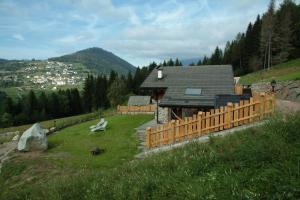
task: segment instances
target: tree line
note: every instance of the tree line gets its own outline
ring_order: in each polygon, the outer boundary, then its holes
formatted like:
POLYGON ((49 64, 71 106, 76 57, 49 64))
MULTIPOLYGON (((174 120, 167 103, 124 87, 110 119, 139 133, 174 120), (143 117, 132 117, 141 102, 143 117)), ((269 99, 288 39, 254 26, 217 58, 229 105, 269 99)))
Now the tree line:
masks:
POLYGON ((275 10, 275 0, 271 0, 267 12, 262 15, 263 16, 258 15, 254 23, 250 22, 245 33, 238 33, 235 39, 227 42, 225 47, 223 50, 217 46, 210 57, 204 56, 204 58, 199 60, 198 65, 206 65, 231 64, 234 69, 235 75, 242 75, 262 69, 269 69, 273 65, 285 62, 292 59, 299 58, 300 56, 300 5, 297 5, 293 0, 284 0, 279 9, 275 10))

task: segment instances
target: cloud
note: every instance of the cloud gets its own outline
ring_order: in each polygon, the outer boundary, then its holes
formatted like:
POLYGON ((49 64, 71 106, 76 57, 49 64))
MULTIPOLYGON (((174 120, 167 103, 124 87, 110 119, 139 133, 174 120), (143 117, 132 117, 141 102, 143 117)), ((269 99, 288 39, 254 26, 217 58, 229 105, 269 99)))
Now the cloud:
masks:
POLYGON ((239 31, 244 31, 250 20, 254 20, 257 14, 257 10, 249 12, 232 12, 237 8, 229 6, 217 9, 213 13, 211 7, 215 6, 205 1, 198 2, 182 3, 168 1, 165 5, 161 5, 162 8, 173 7, 168 11, 162 10, 155 8, 148 8, 145 18, 147 22, 139 25, 126 27, 122 32, 122 40, 106 41, 106 46, 114 51, 131 58, 130 54, 147 59, 167 59, 171 57, 187 58, 200 57, 204 55, 209 55, 217 45, 223 47, 227 40, 232 40, 239 31))
POLYGON ((56 40, 57 42, 67 44, 73 44, 79 42, 84 39, 86 39, 86 37, 82 35, 69 35, 64 37, 63 37, 56 40))
MULTIPOLYGON (((249 22, 254 21, 257 15, 263 13, 267 8, 269 0, 187 0, 183 1, 177 0, 151 0, 147 1, 127 0, 62 0, 42 1, 38 0, 22 1, 0 0, 0 43, 2 49, 9 49, 12 53, 14 48, 18 50, 20 58, 23 56, 36 57, 40 49, 45 49, 43 56, 48 52, 53 56, 58 56, 62 53, 68 53, 89 47, 98 46, 108 50, 136 65, 144 65, 153 60, 160 60, 172 57, 187 58, 199 57, 205 55, 210 55, 217 45, 223 47, 228 40, 232 40, 238 32, 245 31, 249 22), (27 53, 20 53, 21 49, 27 53), (10 38, 15 38, 15 43, 10 38), (21 43, 17 41, 25 41, 21 43)), ((4 55, 9 57, 7 53, 4 55)))
POLYGON ((20 34, 13 34, 13 36, 12 37, 20 41, 24 41, 24 37, 20 34))

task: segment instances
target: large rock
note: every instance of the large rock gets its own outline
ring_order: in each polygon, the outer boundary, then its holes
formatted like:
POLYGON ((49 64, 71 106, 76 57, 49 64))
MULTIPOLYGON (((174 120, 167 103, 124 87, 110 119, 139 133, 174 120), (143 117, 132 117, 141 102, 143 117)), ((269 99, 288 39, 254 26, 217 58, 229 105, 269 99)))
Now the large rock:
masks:
MULTIPOLYGON (((278 81, 276 87, 275 86, 276 98, 279 99, 292 101, 296 101, 300 102, 300 80, 297 80, 293 81, 278 81)), ((271 86, 269 82, 259 82, 251 85, 252 90, 258 92, 268 92, 272 90, 271 86)))
POLYGON ((20 151, 37 151, 46 150, 48 146, 48 143, 45 131, 44 130, 40 125, 41 124, 37 123, 30 128, 25 131, 22 135, 18 143, 18 145, 17 149, 20 151))

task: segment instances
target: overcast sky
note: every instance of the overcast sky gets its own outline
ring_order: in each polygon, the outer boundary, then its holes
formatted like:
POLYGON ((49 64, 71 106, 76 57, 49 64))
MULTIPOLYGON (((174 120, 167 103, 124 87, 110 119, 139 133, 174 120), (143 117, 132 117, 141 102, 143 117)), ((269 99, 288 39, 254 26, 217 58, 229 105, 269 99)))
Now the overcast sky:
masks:
POLYGON ((218 45, 223 47, 228 40, 232 40, 238 32, 244 31, 250 21, 254 21, 257 15, 263 13, 267 8, 269 0, 51 0, 47 1, 39 0, 0 0, 0 58, 15 59, 29 59, 34 58, 41 59, 66 54, 90 47, 100 47, 112 52, 136 66, 145 65, 152 61, 158 61, 172 57, 187 58, 193 58, 211 54, 212 50, 218 45))

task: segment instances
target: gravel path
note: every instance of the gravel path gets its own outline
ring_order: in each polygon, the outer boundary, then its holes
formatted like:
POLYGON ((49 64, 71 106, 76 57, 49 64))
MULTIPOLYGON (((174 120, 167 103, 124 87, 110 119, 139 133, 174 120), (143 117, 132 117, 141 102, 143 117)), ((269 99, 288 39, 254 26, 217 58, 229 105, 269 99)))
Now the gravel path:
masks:
POLYGON ((146 139, 146 128, 151 127, 156 127, 158 125, 155 119, 152 120, 144 124, 137 128, 135 128, 137 134, 140 141, 140 144, 139 149, 143 150, 142 151, 142 152, 146 151, 145 145, 146 139))

